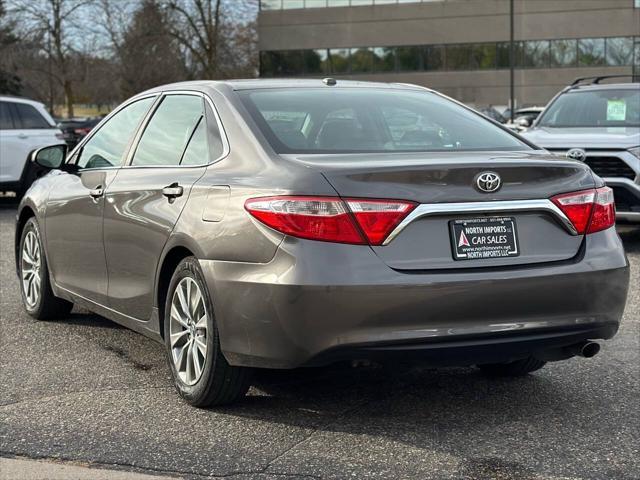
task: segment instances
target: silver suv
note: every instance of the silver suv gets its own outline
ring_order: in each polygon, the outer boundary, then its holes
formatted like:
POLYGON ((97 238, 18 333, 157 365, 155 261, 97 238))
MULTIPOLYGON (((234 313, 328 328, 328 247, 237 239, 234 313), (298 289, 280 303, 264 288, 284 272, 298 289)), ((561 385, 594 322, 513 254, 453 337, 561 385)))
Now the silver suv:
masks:
POLYGON ((613 76, 578 78, 572 85, 562 90, 549 104, 530 129, 522 134, 527 139, 553 153, 584 162, 614 190, 618 219, 640 223, 640 83, 601 84, 601 81, 613 76))

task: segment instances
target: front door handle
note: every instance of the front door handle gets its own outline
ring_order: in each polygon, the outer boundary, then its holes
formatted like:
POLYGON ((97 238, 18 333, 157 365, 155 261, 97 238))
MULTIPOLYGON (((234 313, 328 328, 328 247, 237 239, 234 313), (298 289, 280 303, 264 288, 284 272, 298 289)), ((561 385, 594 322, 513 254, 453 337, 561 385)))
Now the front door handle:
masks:
POLYGON ((173 198, 179 197, 183 195, 183 187, 181 186, 176 182, 174 182, 174 183, 170 185, 163 188, 162 190, 162 194, 166 197, 170 199, 175 199, 173 198))
POLYGON ((104 194, 104 189, 101 187, 103 186, 99 186, 95 188, 90 190, 89 193, 89 194, 93 199, 97 199, 103 196, 104 194))
POLYGON ((16 136, 20 139, 26 139, 30 137, 28 135, 24 133, 21 133, 16 136))

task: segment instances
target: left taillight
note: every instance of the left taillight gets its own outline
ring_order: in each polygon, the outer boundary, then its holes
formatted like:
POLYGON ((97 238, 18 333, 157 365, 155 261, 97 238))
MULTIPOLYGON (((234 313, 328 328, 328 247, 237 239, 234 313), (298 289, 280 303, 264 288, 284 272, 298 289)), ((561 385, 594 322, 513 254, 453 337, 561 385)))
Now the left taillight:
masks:
POLYGON ((611 227, 615 225, 615 206, 613 192, 611 188, 607 187, 602 187, 597 189, 593 189, 558 195, 551 199, 565 214, 573 224, 578 234, 585 234, 594 233, 611 227))
POLYGON ((392 231, 415 206, 412 202, 370 199, 342 199, 335 197, 301 196, 279 196, 249 199, 245 203, 245 209, 254 217, 266 225, 282 233, 301 238, 339 243, 380 245, 392 231))

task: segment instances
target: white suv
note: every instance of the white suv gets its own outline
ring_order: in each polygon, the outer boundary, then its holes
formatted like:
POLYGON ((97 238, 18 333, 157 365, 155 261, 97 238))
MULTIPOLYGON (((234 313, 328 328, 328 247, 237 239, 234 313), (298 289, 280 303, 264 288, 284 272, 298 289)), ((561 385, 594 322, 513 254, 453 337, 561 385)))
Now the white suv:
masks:
POLYGON ((584 162, 613 189, 618 219, 640 224, 640 83, 600 84, 602 80, 626 75, 607 76, 580 78, 559 93, 547 106, 530 129, 521 134, 530 141, 555 154, 584 162))
POLYGON ((62 133, 55 125, 53 120, 41 103, 26 99, 7 96, 0 96, 0 191, 15 191, 19 197, 29 186, 32 180, 28 166, 27 157, 31 151, 48 145, 63 143, 62 133))

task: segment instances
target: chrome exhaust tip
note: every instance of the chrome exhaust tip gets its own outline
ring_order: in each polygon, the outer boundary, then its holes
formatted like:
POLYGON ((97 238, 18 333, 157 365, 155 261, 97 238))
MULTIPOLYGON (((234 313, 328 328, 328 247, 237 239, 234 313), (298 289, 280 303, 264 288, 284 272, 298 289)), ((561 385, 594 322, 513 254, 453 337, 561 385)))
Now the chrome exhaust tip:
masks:
POLYGON ((584 358, 592 358, 598 354, 601 348, 598 342, 589 341, 585 341, 568 347, 568 349, 572 355, 576 356, 580 356, 584 358))

